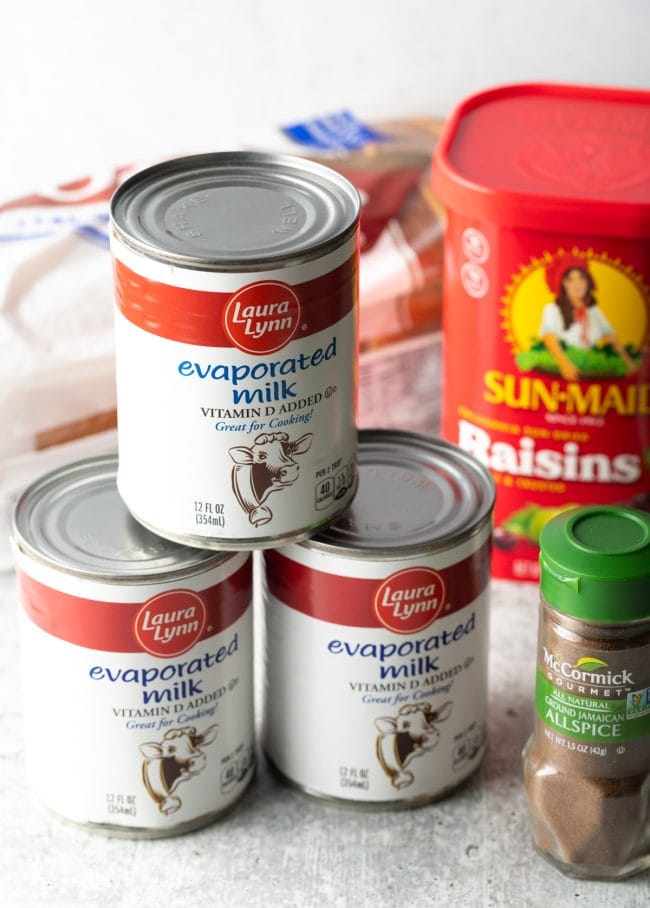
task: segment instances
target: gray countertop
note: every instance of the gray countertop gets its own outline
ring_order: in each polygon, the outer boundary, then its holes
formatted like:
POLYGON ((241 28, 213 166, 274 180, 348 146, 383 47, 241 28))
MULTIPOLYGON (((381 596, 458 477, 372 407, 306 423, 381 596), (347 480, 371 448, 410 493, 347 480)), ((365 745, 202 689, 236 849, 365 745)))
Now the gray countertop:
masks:
POLYGON ((528 833, 520 774, 520 752, 531 727, 537 592, 534 586, 494 581, 492 591, 489 744, 484 766, 464 787, 446 800, 413 810, 370 812, 332 807, 284 786, 271 774, 261 757, 257 776, 241 802, 216 824, 185 836, 154 841, 107 838, 59 821, 39 804, 26 786, 18 667, 17 600, 12 574, 0 575, 0 611, 1 793, 0 894, 6 906, 157 906, 163 903, 190 906, 361 906, 436 905, 529 908, 573 905, 635 908, 650 905, 650 873, 617 883, 583 882, 565 878, 534 853, 528 833))

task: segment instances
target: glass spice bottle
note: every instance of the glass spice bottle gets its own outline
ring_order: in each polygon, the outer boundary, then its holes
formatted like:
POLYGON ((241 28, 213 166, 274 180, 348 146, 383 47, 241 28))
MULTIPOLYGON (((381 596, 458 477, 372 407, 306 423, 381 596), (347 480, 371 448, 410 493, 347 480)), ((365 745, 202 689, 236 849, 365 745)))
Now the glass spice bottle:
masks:
POLYGON ((566 512, 548 521, 540 536, 541 589, 535 703, 535 725, 523 752, 524 780, 531 829, 536 848, 566 875, 588 879, 619 879, 650 867, 650 514, 621 507, 591 506, 566 512))

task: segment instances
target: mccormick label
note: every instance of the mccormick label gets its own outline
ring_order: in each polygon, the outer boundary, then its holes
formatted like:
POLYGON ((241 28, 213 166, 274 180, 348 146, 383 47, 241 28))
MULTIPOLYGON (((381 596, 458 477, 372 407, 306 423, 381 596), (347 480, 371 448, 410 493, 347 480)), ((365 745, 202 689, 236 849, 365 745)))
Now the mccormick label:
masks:
POLYGON ((549 634, 540 641, 536 683, 536 713, 544 728, 544 736, 557 751, 565 752, 568 760, 575 753, 581 754, 591 761, 595 775, 607 775, 606 769, 599 770, 604 757, 615 760, 619 768, 623 766, 623 754, 626 761, 634 757, 635 749, 650 737, 650 645, 643 646, 632 651, 626 648, 602 650, 564 640, 557 634, 549 634))
POLYGON ((194 827, 227 808, 241 795, 252 776, 254 762, 253 739, 251 580, 250 555, 238 554, 206 572, 185 578, 180 589, 168 584, 118 585, 86 580, 45 567, 18 551, 16 555, 19 590, 23 606, 22 625, 23 686, 28 775, 35 791, 52 810, 75 822, 163 835, 194 827), (58 740, 58 746, 44 746, 58 740))
POLYGON ((429 800, 448 791, 472 773, 480 763, 485 747, 489 556, 489 528, 451 551, 423 558, 376 562, 326 554, 303 545, 265 553, 267 638, 265 748, 270 759, 283 775, 312 793, 331 798, 371 803, 429 800))
POLYGON ((559 511, 585 504, 616 504, 647 509, 650 502, 650 359, 646 353, 650 320, 647 244, 636 241, 506 230, 487 221, 471 223, 450 211, 448 242, 459 254, 450 257, 448 287, 452 305, 445 308, 446 367, 443 434, 488 466, 497 485, 493 563, 495 576, 532 580, 539 577, 538 542, 542 526, 559 511))
POLYGON ((179 268, 135 254, 114 239, 116 302, 116 356, 120 460, 117 486, 129 508, 142 522, 171 539, 234 547, 236 540, 251 548, 279 538, 292 538, 329 521, 350 502, 356 485, 355 452, 357 242, 355 237, 322 258, 280 270, 256 273, 214 273, 179 268))

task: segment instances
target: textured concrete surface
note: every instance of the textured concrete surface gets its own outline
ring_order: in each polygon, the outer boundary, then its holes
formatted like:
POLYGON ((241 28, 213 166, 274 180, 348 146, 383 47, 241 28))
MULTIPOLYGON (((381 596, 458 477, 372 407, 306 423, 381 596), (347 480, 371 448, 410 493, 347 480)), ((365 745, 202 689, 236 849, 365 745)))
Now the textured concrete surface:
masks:
POLYGON ((529 908, 556 906, 641 908, 650 904, 650 873, 616 884, 579 882, 563 877, 535 854, 528 835, 520 776, 520 752, 532 723, 533 662, 536 628, 536 588, 504 583, 493 583, 492 608, 489 751, 482 769, 463 789, 444 801, 411 811, 369 813, 327 806, 281 785, 261 762, 258 775, 242 802, 227 816, 211 827, 176 839, 136 841, 105 838, 64 823, 44 810, 29 792, 25 784, 17 653, 17 602, 12 575, 0 576, 0 761, 0 895, 6 906, 117 906, 121 908, 174 904, 200 906, 297 906, 471 906, 529 908))

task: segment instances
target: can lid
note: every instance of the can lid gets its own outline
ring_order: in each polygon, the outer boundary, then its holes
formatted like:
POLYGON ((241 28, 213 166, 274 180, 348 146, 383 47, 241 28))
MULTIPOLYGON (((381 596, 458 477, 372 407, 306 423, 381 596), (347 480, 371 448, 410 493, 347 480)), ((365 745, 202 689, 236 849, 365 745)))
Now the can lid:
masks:
POLYGON ((538 83, 504 86, 467 97, 454 111, 434 152, 433 188, 448 208, 473 219, 481 218, 513 227, 564 232, 581 232, 645 238, 650 230, 650 91, 538 83))
POLYGON ((360 431, 358 447, 359 487, 352 504, 337 521, 301 545, 352 557, 366 554, 386 559, 450 548, 489 523, 495 494, 493 481, 488 471, 474 458, 453 444, 406 431, 370 429, 360 431))
POLYGON ((570 510, 554 517, 544 526, 540 535, 541 592, 546 601, 561 612, 583 620, 599 623, 622 623, 650 618, 650 515, 642 511, 616 506, 590 506, 570 510))
POLYGON ((38 479, 24 491, 17 502, 14 515, 14 538, 19 548, 36 559, 65 572, 118 583, 150 579, 164 574, 166 580, 176 573, 186 575, 201 571, 232 556, 179 545, 156 536, 133 519, 123 503, 116 486, 117 455, 107 455, 83 460, 55 470, 38 479))
POLYGON ((340 243, 356 225, 360 209, 359 194, 349 181, 328 167, 292 156, 247 152, 223 152, 190 156, 160 163, 135 174, 117 189, 111 201, 111 212, 115 233, 126 245, 149 257, 190 267, 223 271, 262 268, 280 260, 297 262, 319 256, 340 243))

